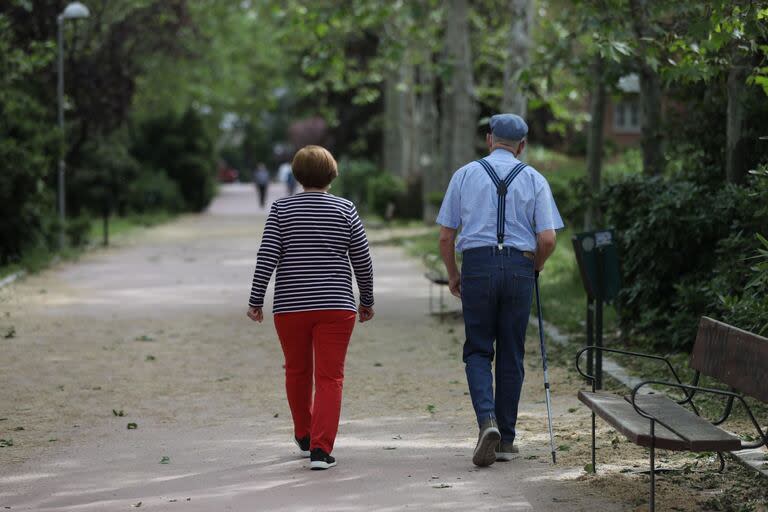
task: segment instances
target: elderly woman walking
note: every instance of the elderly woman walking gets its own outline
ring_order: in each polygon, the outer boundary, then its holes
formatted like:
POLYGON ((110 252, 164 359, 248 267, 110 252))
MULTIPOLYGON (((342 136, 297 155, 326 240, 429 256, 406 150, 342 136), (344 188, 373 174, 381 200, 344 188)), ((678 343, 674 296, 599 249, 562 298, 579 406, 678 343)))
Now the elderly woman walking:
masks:
POLYGON ((304 189, 302 193, 275 201, 268 216, 257 260, 249 303, 248 317, 257 322, 262 322, 264 296, 272 274, 277 269, 273 309, 275 324, 285 358, 286 392, 294 423, 295 440, 304 457, 309 456, 311 469, 320 470, 336 466, 336 459, 331 456, 340 418, 345 357, 357 314, 361 323, 373 319, 373 270, 365 231, 353 203, 327 193, 331 183, 338 175, 337 164, 330 152, 320 146, 306 146, 295 155, 292 166, 294 175, 304 189), (360 305, 356 305, 353 292, 350 262, 356 278, 360 294, 360 305))

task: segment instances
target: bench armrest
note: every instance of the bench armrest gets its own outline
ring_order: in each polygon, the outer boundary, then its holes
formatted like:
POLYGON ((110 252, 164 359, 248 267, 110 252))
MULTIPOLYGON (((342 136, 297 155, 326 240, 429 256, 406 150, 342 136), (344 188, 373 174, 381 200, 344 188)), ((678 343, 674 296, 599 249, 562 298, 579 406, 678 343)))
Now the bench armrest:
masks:
MULTIPOLYGON (((664 357, 660 356, 642 353, 602 347, 592 346, 586 346, 579 351, 576 356, 576 368, 580 375, 591 382, 594 387, 595 377, 587 374, 581 370, 580 365, 581 355, 588 351, 591 350, 614 353, 653 360, 663 361, 668 367, 678 384, 683 384, 678 374, 668 359, 664 357)), ((689 401, 693 398, 693 392, 690 396, 685 391, 686 399, 677 402, 681 405, 689 401)))
POLYGON ((764 433, 751 410, 742 395, 729 391, 692 385, 663 381, 649 380, 640 383, 633 388, 631 396, 631 403, 637 413, 642 416, 650 420, 658 422, 676 434, 680 435, 667 425, 640 408, 636 402, 636 396, 641 388, 651 385, 670 387, 681 389, 688 396, 688 391, 692 394, 696 392, 714 394, 728 397, 741 403, 746 411, 761 440, 760 442, 748 444, 742 443, 742 448, 756 448, 763 445, 768 446, 768 432, 764 433))

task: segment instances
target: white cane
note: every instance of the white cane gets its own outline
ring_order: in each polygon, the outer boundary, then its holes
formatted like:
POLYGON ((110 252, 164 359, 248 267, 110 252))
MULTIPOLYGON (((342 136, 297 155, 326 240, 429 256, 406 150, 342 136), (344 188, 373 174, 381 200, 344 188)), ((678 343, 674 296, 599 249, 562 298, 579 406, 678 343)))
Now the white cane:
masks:
POLYGON ((538 318, 538 324, 543 368, 546 403, 548 418, 548 425, 552 458, 553 464, 556 464, 556 452, 555 448, 552 421, 550 387, 548 375, 547 355, 544 340, 544 334, 542 312, 538 278, 540 273, 536 272, 535 277, 535 289, 538 318))

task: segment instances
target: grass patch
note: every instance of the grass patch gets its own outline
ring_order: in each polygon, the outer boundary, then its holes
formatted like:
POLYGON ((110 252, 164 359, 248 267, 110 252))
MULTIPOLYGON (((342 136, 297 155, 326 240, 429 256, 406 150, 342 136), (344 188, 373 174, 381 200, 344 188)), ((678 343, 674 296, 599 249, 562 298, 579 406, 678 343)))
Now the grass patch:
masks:
MULTIPOLYGON (((551 184, 566 184, 575 179, 586 178, 587 174, 585 158, 566 155, 541 146, 529 147, 523 159, 529 164, 544 175, 551 184)), ((602 173, 603 180, 608 183, 629 175, 641 173, 642 169, 642 157, 639 149, 632 148, 604 157, 602 173)))
POLYGON ((534 146, 529 148, 523 158, 525 162, 532 166, 546 177, 549 182, 567 183, 573 179, 586 176, 586 162, 584 158, 578 157, 572 157, 549 149, 542 146, 534 146))
MULTIPOLYGON (((571 240, 573 230, 567 229, 558 233, 558 243, 555 251, 547 262, 539 278, 543 313, 545 320, 570 333, 583 331, 586 314, 586 295, 576 263, 571 240)), ((615 314, 611 308, 604 306, 604 331, 612 329, 615 322, 615 314)))
POLYGON ((439 248, 439 227, 435 225, 428 233, 395 239, 395 243, 403 246, 408 254, 412 256, 421 258, 426 257, 440 257, 439 248))
POLYGON ((424 226, 424 222, 420 219, 402 218, 396 217, 392 219, 388 220, 378 215, 372 213, 368 213, 363 216, 363 222, 366 230, 391 229, 410 228, 418 228, 424 226))
MULTIPOLYGON (((174 218, 174 214, 164 212, 160 213, 136 214, 122 217, 116 216, 112 216, 109 220, 109 235, 111 240, 113 236, 118 236, 127 234, 139 228, 148 228, 168 221, 174 218)), ((89 240, 95 243, 101 243, 103 239, 103 219, 97 218, 91 222, 91 227, 89 231, 89 240)))

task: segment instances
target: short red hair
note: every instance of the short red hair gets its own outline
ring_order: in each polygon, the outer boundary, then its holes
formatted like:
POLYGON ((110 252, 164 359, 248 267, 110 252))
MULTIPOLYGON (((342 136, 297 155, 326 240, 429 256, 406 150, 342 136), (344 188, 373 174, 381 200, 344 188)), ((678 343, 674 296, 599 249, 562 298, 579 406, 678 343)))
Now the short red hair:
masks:
POLYGON ((297 181, 305 188, 326 188, 338 175, 337 162, 329 151, 321 146, 313 145, 308 145, 297 152, 292 161, 292 171, 297 181))

